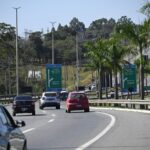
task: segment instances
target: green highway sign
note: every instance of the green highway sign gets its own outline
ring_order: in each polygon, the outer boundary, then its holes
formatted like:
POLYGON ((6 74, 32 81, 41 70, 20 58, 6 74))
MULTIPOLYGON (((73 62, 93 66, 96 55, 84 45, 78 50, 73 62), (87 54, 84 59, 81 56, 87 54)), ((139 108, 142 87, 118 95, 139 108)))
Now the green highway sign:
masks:
POLYGON ((46 67, 46 90, 49 91, 61 91, 62 87, 62 65, 60 64, 47 64, 46 67))
POLYGON ((136 75, 136 66, 132 64, 127 64, 123 66, 122 71, 122 90, 125 92, 129 91, 131 92, 135 92, 137 90, 136 75))

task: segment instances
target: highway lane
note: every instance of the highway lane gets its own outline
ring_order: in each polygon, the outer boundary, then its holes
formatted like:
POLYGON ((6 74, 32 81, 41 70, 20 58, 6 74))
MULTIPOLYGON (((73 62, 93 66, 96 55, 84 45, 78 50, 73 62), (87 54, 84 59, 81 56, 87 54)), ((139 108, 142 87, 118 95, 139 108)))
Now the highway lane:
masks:
MULTIPOLYGON (((41 150, 52 149, 58 149, 70 150, 78 148, 79 146, 93 138, 98 133, 103 130, 110 120, 110 118, 105 118, 104 116, 94 115, 94 112, 86 113, 82 111, 76 112, 70 114, 66 114, 64 109, 59 110, 47 109, 46 112, 47 115, 42 119, 42 123, 37 123, 41 121, 40 120, 36 120, 37 122, 34 128, 36 128, 32 131, 27 133, 26 136, 28 140, 28 145, 29 149, 41 150), (52 118, 54 119, 53 123, 48 121, 53 119, 52 118), (53 113, 57 116, 53 117, 51 117, 53 113), (41 124, 38 127, 37 124, 41 124)), ((29 128, 33 128, 33 126, 32 127, 29 128)))
POLYGON ((14 117, 14 119, 19 120, 24 120, 26 123, 26 127, 23 127, 22 130, 25 134, 28 140, 28 148, 32 150, 33 149, 37 150, 56 149, 65 149, 67 150, 76 149, 81 145, 92 139, 94 137, 105 128, 110 121, 110 118, 103 115, 95 114, 95 110, 88 113, 84 113, 84 111, 77 111, 70 113, 66 113, 64 107, 59 110, 57 110, 54 108, 47 108, 43 110, 39 110, 38 107, 38 103, 37 105, 36 116, 32 116, 31 114, 18 114, 18 115, 14 117))
MULTIPOLYGON (((105 150, 150 150, 150 129, 149 131, 150 125, 150 114, 148 113, 131 112, 126 111, 110 110, 100 110, 111 114, 114 116, 115 116, 116 120, 115 126, 100 140, 96 142, 86 150, 92 150, 90 149, 96 150, 94 149, 105 150)), ((99 112, 99 110, 95 111, 98 112, 99 112)))
MULTIPOLYGON (((69 114, 65 113, 64 104, 60 110, 56 110, 55 108, 47 108, 43 110, 39 110, 37 103, 36 110, 36 117, 29 114, 20 114, 13 118, 19 120, 23 120, 26 122, 26 126, 20 129, 25 133, 28 141, 28 149, 31 150, 83 150, 85 145, 88 145, 85 149, 90 150, 150 150, 150 133, 149 129, 150 125, 150 114, 137 113, 133 112, 119 111, 111 110, 107 110, 99 109, 101 110, 91 109, 90 113, 85 113, 82 111, 76 111, 69 114), (102 133, 111 123, 112 119, 109 115, 115 116, 115 120, 114 124, 108 129, 106 133, 102 135, 102 133), (97 141, 89 145, 90 141, 97 137, 98 135, 97 141), (103 112, 108 113, 103 115, 103 112)), ((10 112, 12 110, 9 108, 10 112)))

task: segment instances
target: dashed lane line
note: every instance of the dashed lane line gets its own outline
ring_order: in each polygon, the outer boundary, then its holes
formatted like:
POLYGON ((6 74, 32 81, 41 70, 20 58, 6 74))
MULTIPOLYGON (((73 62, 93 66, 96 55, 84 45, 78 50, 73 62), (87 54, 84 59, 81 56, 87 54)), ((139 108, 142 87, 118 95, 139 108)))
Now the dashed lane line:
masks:
POLYGON ((46 111, 45 110, 41 111, 45 114, 46 114, 46 111))
POLYGON ((22 132, 25 133, 30 132, 31 131, 35 129, 36 128, 32 128, 28 129, 22 132))
POLYGON ((47 122, 50 123, 54 121, 54 119, 51 119, 47 122))
POLYGON ((56 114, 53 114, 50 116, 55 117, 56 117, 56 114))
MULTIPOLYGON (((26 133, 31 131, 36 129, 34 128, 29 128, 31 129, 24 130, 23 133, 26 133)), ((51 119, 47 122, 49 123, 53 122, 55 119, 51 119)), ((51 115, 54 117, 57 115, 53 114, 51 115)))

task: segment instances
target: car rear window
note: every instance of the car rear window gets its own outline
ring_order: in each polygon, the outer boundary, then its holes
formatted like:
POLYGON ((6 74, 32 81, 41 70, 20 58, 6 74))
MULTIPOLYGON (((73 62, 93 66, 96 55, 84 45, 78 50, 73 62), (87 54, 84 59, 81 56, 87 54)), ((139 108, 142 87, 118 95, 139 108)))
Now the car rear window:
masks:
POLYGON ((49 97, 53 97, 57 96, 57 93, 45 93, 45 96, 49 97))
POLYGON ((32 100, 32 97, 30 96, 18 96, 14 99, 17 100, 32 100))
POLYGON ((78 98, 76 99, 81 98, 85 98, 86 97, 84 93, 72 93, 70 96, 70 98, 78 98))

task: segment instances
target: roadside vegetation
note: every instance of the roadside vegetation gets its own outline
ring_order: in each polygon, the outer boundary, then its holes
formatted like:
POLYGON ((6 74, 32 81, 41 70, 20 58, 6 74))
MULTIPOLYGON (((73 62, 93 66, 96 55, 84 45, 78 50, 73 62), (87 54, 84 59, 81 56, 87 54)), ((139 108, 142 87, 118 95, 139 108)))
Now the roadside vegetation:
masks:
MULTIPOLYGON (((148 51, 150 46, 150 3, 146 2, 143 7, 139 8, 140 10, 146 17, 141 24, 135 24, 131 19, 126 16, 123 16, 119 19, 117 21, 112 18, 110 19, 103 18, 93 21, 87 29, 84 24, 84 23, 78 20, 78 18, 73 18, 68 25, 62 26, 60 23, 57 29, 54 28, 45 34, 40 31, 34 32, 25 32, 25 38, 18 37, 19 51, 19 87, 20 91, 23 86, 29 86, 33 87, 33 92, 36 93, 41 92, 45 87, 45 64, 52 62, 51 57, 52 59, 52 32, 54 33, 54 38, 55 64, 62 64, 63 66, 62 72, 63 84, 63 88, 67 88, 69 90, 75 89, 76 81, 76 49, 78 46, 80 70, 79 69, 80 78, 79 76, 81 86, 87 86, 93 82, 91 81, 96 81, 99 99, 102 99, 102 91, 103 87, 109 87, 114 89, 115 95, 115 99, 118 99, 118 94, 120 87, 118 79, 123 66, 121 65, 130 63, 127 58, 131 57, 135 59, 133 63, 138 67, 137 78, 139 84, 140 98, 144 100, 144 79, 148 76, 150 71, 148 59, 145 59, 145 51, 148 51), (40 78, 35 77, 36 71, 40 71, 40 78), (29 71, 33 72, 32 77, 29 77, 29 71), (114 88, 112 82, 112 78, 114 78, 114 88)), ((8 95, 16 93, 15 64, 16 60, 15 45, 15 28, 6 23, 0 23, 0 53, 1 51, 0 60, 0 95, 8 95)), ((109 91, 105 88, 106 98, 109 91)))

